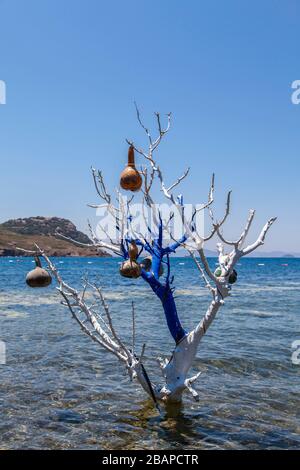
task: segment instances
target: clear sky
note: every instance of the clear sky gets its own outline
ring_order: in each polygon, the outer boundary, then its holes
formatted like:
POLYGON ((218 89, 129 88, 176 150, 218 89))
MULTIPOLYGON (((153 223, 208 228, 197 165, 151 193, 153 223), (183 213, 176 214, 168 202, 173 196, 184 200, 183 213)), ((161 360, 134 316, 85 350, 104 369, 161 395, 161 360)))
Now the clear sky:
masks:
POLYGON ((173 128, 160 150, 159 163, 171 180, 187 166, 191 166, 191 176, 182 189, 186 202, 204 201, 212 170, 216 173, 216 194, 218 210, 223 207, 226 189, 233 189, 232 217, 227 225, 229 235, 239 232, 250 208, 257 208, 257 221, 254 227, 254 235, 267 218, 277 214, 278 221, 269 234, 264 250, 300 251, 299 171, 300 133, 300 106, 291 103, 291 83, 300 78, 300 2, 296 0, 207 1, 151 0, 105 1, 93 0, 0 0, 0 79, 7 83, 7 105, 0 105, 0 222, 10 218, 44 215, 68 217, 83 229, 92 211, 84 204, 96 201, 89 170, 91 164, 103 169, 109 186, 115 186, 126 159, 125 137, 133 138, 141 145, 145 142, 136 122, 133 101, 137 101, 148 123, 152 122, 152 111, 173 112, 173 128))

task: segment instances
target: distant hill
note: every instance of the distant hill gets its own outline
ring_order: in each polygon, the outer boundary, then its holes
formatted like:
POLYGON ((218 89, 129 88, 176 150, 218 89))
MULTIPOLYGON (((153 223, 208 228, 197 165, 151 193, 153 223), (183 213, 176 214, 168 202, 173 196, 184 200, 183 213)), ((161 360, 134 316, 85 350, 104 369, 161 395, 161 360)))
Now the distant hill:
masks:
POLYGON ((16 248, 17 247, 32 250, 34 249, 34 243, 37 243, 40 247, 46 251, 49 256, 110 256, 103 251, 88 247, 81 247, 69 241, 56 237, 54 233, 58 230, 63 234, 81 243, 92 243, 87 235, 77 230, 75 225, 69 220, 56 217, 45 217, 39 216, 36 217, 13 219, 0 224, 0 256, 19 256, 25 254, 16 248))

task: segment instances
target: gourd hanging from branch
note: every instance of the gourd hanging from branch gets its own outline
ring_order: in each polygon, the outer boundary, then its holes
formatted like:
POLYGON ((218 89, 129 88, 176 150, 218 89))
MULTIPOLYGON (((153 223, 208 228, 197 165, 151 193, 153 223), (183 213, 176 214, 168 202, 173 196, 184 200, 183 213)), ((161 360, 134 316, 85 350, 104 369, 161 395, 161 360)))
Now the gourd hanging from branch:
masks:
POLYGON ((141 267, 137 262, 136 260, 138 255, 138 248, 135 242, 133 240, 130 244, 128 252, 129 255, 129 259, 123 262, 120 268, 120 273, 123 277, 132 278, 136 278, 140 277, 141 273, 141 267))
MULTIPOLYGON (((151 272, 152 270, 152 256, 147 256, 143 258, 143 259, 140 263, 141 268, 142 268, 147 272, 151 272)), ((163 266, 164 265, 160 264, 159 273, 159 277, 161 277, 162 276, 164 272, 163 266)))
POLYGON ((228 281, 230 284, 234 284, 237 280, 237 271, 234 269, 232 269, 232 271, 229 276, 228 281))
POLYGON ((49 273, 44 269, 42 267, 40 259, 36 254, 33 259, 35 259, 36 267, 28 273, 26 277, 26 281, 27 285, 33 288, 37 288, 46 287, 51 284, 52 280, 52 279, 49 273))
MULTIPOLYGON (((229 275, 228 280, 228 281, 230 284, 234 284, 237 280, 238 274, 237 276, 237 271, 234 269, 233 268, 229 275)), ((221 277, 222 275, 222 268, 219 266, 215 271, 214 273, 216 277, 221 277)))
POLYGON ((134 192, 139 191, 142 185, 142 178, 140 174, 137 170, 135 166, 134 148, 131 144, 128 150, 128 162, 126 167, 121 174, 120 181, 120 186, 125 190, 129 190, 134 192))
MULTIPOLYGON (((218 266, 214 273, 216 277, 221 277, 223 272, 221 265, 225 267, 225 270, 230 262, 230 257, 228 254, 224 254, 219 256, 219 260, 221 263, 222 264, 218 266)), ((237 280, 237 276, 238 278, 237 272, 235 269, 231 269, 228 276, 228 274, 227 273, 229 285, 230 284, 234 284, 237 280)))

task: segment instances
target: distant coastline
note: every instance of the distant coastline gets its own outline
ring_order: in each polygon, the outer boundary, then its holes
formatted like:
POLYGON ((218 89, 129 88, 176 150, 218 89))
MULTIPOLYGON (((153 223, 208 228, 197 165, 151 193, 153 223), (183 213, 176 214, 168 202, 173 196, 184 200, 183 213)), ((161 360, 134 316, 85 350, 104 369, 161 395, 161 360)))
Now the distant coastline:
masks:
MULTIPOLYGON (((279 251, 265 252, 255 251, 255 252, 247 256, 247 258, 272 258, 293 259, 299 259, 300 257, 300 253, 290 253, 283 251, 279 251)), ((204 251, 207 258, 216 258, 219 256, 218 255, 217 251, 206 249, 204 251)), ((183 251, 185 250, 178 250, 176 253, 176 257, 190 257, 183 251)))
MULTIPOLYGON (((247 256, 249 258, 276 258, 295 259, 300 258, 300 253, 290 253, 283 251, 262 252, 257 251, 247 256)), ((206 256, 209 257, 217 257, 217 252, 206 250, 206 256)))

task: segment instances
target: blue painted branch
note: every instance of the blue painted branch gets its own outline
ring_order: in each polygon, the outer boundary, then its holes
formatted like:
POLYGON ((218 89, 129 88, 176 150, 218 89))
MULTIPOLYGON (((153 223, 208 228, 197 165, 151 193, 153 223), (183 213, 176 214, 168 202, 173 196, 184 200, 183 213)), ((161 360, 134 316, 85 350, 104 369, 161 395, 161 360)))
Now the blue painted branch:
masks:
POLYGON ((177 311, 176 306, 174 299, 172 290, 167 282, 164 286, 159 280, 155 278, 153 274, 142 270, 142 276, 145 281, 149 284, 153 291, 158 297, 161 301, 164 311, 168 327, 169 330, 175 342, 178 343, 187 333, 183 328, 180 322, 177 311))
POLYGON ((163 250, 165 254, 166 253, 175 253, 177 248, 179 248, 181 244, 185 242, 187 240, 187 236, 185 235, 184 235, 177 241, 172 244, 171 244, 166 248, 163 250))
MULTIPOLYGON (((179 241, 172 244, 167 248, 163 248, 163 225, 160 213, 159 216, 158 237, 154 239, 151 246, 146 240, 135 240, 136 245, 143 247, 147 252, 151 254, 152 260, 151 272, 147 272, 143 268, 141 272, 142 277, 150 286, 153 291, 161 301, 169 330, 175 342, 178 343, 187 333, 183 328, 180 322, 177 311, 172 289, 170 286, 170 265, 169 254, 176 251, 177 248, 186 240, 186 236, 183 236, 179 241), (159 276, 161 265, 165 256, 166 256, 167 270, 166 278, 164 284, 159 280, 159 276)), ((130 243, 130 239, 126 239, 126 244, 130 243)))

